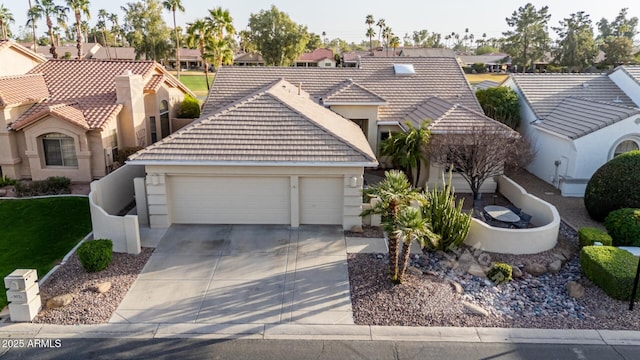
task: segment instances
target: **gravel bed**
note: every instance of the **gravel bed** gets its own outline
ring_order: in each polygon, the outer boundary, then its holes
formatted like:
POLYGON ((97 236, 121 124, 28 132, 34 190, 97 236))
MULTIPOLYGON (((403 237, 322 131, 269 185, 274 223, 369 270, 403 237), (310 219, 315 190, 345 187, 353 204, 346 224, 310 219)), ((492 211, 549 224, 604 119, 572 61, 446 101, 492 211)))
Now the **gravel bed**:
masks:
POLYGON ((45 283, 40 286, 40 294, 42 299, 43 309, 32 322, 53 324, 70 325, 107 323, 148 260, 153 252, 153 248, 142 248, 141 254, 136 255, 117 253, 113 253, 112 263, 104 270, 94 273, 87 273, 80 263, 75 253, 68 261, 57 269, 45 283), (70 304, 61 308, 51 309, 46 308, 47 299, 68 293, 73 294, 74 298, 70 304), (107 292, 99 294, 92 290, 96 285, 107 281, 111 283, 111 287, 107 292))
POLYGON ((376 238, 383 238, 384 236, 382 229, 379 227, 377 227, 367 226, 366 225, 362 227, 363 231, 361 232, 344 231, 346 237, 353 237, 376 238))
POLYGON ((388 279, 388 265, 387 254, 348 254, 348 262, 354 323, 365 325, 507 327, 528 328, 637 330, 640 323, 640 305, 633 311, 628 310, 629 302, 612 299, 581 274, 578 254, 577 235, 573 229, 562 224, 558 245, 553 250, 531 255, 510 255, 476 252, 467 247, 461 247, 462 252, 469 252, 477 259, 506 262, 520 267, 531 262, 547 263, 556 259, 555 254, 560 248, 569 249, 573 255, 556 275, 549 273, 535 277, 525 272, 522 277, 497 286, 487 279, 473 276, 465 272, 450 269, 445 264, 451 254, 438 253, 412 254, 411 264, 403 284, 394 286, 388 279), (585 296, 580 299, 572 298, 567 294, 566 283, 574 280, 585 287, 585 296), (477 305, 488 312, 488 316, 474 315, 463 306, 463 302, 477 305), (454 281, 463 286, 464 294, 457 294, 450 281, 454 281))

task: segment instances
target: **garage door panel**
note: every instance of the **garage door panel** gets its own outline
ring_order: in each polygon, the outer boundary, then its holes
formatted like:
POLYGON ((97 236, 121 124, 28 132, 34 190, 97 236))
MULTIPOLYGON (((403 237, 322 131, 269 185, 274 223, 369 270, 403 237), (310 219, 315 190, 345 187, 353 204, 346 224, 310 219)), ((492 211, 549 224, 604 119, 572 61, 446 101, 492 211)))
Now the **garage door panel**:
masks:
POLYGON ((171 177, 169 193, 172 219, 173 223, 234 224, 290 224, 290 201, 289 178, 267 177, 188 177, 171 177))
POLYGON ((300 224, 342 224, 344 195, 344 182, 343 178, 306 178, 304 177, 299 179, 300 185, 300 224))

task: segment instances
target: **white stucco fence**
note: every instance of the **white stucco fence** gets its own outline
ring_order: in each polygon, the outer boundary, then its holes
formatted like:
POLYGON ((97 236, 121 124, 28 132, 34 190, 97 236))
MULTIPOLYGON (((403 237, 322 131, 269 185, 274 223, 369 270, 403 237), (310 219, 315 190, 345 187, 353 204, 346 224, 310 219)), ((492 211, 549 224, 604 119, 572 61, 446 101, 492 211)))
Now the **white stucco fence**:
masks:
POLYGON ((123 209, 134 200, 134 178, 146 176, 144 166, 125 165, 101 179, 91 183, 91 191, 89 195, 89 200, 94 239, 111 239, 113 243, 113 251, 133 254, 137 254, 141 251, 138 216, 134 215, 116 216, 117 212, 123 209))
POLYGON ((473 217, 467 239, 464 243, 489 252, 511 254, 533 254, 552 249, 556 245, 560 223, 560 217, 556 207, 537 197, 527 193, 525 189, 507 177, 501 176, 498 180, 498 191, 524 212, 532 216, 531 222, 536 228, 518 229, 510 229, 493 227, 473 217))

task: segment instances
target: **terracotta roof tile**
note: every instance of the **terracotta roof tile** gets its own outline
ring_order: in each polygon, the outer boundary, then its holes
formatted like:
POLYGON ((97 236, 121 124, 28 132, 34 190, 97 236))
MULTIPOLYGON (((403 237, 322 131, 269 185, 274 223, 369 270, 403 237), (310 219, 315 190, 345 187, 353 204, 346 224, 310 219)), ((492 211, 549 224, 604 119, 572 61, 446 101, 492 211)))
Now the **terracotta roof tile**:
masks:
POLYGON ((640 109, 627 107, 612 103, 605 103, 587 99, 572 97, 567 97, 542 120, 534 122, 536 126, 573 139, 578 138, 635 115, 640 114, 640 109))
POLYGON ((168 161, 189 162, 228 162, 271 163, 275 162, 302 163, 361 163, 374 167, 378 163, 362 132, 358 126, 312 101, 305 92, 298 95, 296 87, 285 81, 277 81, 264 88, 213 114, 201 119, 192 125, 131 156, 133 162, 154 162, 159 163, 168 161))
POLYGON ((310 52, 304 53, 298 57, 297 61, 313 62, 313 61, 317 62, 327 58, 332 60, 334 59, 333 50, 324 48, 320 48, 310 52))
POLYGON ((16 105, 37 102, 49 97, 49 93, 42 74, 30 74, 28 75, 20 75, 0 77, 0 107, 4 107, 8 105, 16 105))
POLYGON ((11 126, 15 130, 19 130, 38 120, 43 118, 48 115, 52 115, 72 123, 87 130, 89 129, 87 122, 83 113, 77 106, 77 103, 65 104, 66 103, 54 104, 56 105, 38 104, 32 108, 28 116, 22 117, 20 122, 11 126))
POLYGON ((158 90, 165 79, 164 75, 160 74, 155 74, 153 75, 152 75, 149 81, 145 84, 144 91, 147 92, 154 92, 158 90))
POLYGON ((310 94, 317 102, 346 80, 350 79, 359 85, 385 99, 388 104, 379 108, 379 120, 387 120, 403 122, 408 114, 427 98, 435 96, 463 105, 472 110, 483 112, 455 58, 445 57, 424 57, 382 58, 362 57, 360 68, 321 68, 271 67, 243 67, 239 66, 223 67, 218 70, 211 90, 203 108, 203 115, 211 114, 281 78, 293 84, 302 83, 302 89, 310 94), (416 73, 411 76, 396 76, 393 69, 393 63, 413 64, 416 73))

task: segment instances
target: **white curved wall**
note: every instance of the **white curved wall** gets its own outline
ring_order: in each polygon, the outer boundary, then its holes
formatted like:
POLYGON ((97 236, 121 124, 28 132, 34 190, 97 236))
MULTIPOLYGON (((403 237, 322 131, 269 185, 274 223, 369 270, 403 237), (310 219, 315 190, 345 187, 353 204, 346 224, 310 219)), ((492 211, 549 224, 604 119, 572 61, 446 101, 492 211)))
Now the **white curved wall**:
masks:
POLYGON ((556 207, 528 193, 519 185, 505 176, 501 176, 498 180, 499 191, 516 206, 526 213, 532 215, 531 223, 537 226, 535 228, 521 229, 509 229, 493 227, 473 217, 465 244, 475 247, 488 252, 511 254, 533 254, 552 249, 556 246, 560 223, 560 217, 556 207))

